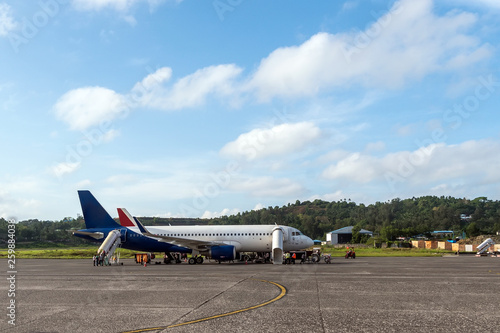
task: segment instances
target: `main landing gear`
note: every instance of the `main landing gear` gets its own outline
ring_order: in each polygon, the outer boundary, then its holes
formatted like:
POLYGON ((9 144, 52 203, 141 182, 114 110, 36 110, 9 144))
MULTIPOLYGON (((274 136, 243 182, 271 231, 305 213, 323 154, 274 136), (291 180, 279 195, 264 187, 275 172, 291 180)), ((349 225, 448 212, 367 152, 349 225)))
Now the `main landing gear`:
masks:
POLYGON ((202 256, 195 256, 197 257, 193 257, 189 258, 188 262, 190 265, 197 264, 201 264, 205 261, 204 260, 202 256))

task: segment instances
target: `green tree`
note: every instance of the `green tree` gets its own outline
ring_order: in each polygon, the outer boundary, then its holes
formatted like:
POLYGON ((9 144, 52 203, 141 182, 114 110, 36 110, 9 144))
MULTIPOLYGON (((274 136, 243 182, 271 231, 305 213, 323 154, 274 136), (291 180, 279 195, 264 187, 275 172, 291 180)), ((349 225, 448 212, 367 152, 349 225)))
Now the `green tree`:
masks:
POLYGON ((361 226, 359 225, 354 225, 352 229, 352 243, 361 243, 362 235, 360 232, 361 230, 361 226))
POLYGON ((465 231, 468 237, 475 237, 480 235, 481 233, 481 232, 476 222, 472 222, 467 227, 465 231))

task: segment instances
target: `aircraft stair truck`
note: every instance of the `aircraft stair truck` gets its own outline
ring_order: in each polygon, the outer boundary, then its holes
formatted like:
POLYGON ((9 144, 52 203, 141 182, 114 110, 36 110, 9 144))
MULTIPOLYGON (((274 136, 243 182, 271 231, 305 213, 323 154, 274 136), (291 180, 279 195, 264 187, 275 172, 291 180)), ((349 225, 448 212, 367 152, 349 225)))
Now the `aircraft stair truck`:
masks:
POLYGON ((103 250, 104 251, 107 258, 107 261, 110 262, 110 257, 111 259, 116 249, 121 243, 121 234, 119 230, 112 230, 108 235, 99 248, 97 252, 99 256, 103 250))
POLYGON ((491 246, 495 245, 495 242, 490 238, 487 239, 479 245, 477 247, 478 252, 477 252, 476 256, 480 256, 484 254, 491 246))
POLYGON ((283 252, 284 230, 280 227, 275 227, 272 232, 272 254, 273 264, 282 264, 283 262, 283 252))

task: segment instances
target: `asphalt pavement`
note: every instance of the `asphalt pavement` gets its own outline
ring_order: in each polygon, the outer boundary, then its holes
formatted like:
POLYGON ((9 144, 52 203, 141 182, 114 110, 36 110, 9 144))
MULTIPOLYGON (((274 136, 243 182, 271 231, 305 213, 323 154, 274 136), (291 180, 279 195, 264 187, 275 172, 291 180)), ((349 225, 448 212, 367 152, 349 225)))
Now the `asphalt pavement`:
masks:
MULTIPOLYGON (((15 297, 7 297, 11 284, 3 278, 0 300, 5 313, 0 324, 0 332, 288 332, 474 332, 500 332, 500 258, 465 256, 456 256, 429 258, 359 258, 353 259, 333 258, 332 263, 283 265, 244 263, 205 263, 201 265, 176 264, 142 266, 126 259, 121 266, 93 267, 91 260, 18 259, 16 263, 15 297), (9 302, 15 298, 15 326, 8 323, 9 302)), ((1 260, 7 278, 7 260, 1 260)))

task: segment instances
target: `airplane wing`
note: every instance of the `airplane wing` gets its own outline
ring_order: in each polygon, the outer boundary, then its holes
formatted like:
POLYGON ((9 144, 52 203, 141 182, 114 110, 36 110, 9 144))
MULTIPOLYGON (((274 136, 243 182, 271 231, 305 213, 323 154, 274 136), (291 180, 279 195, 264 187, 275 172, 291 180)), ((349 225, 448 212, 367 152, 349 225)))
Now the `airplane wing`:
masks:
POLYGON ((134 226, 138 227, 140 232, 144 235, 159 240, 157 241, 163 242, 200 251, 206 250, 213 246, 228 245, 228 244, 221 242, 206 241, 167 236, 157 235, 152 233, 148 231, 136 217, 132 217, 126 209, 122 208, 117 208, 120 220, 120 223, 124 226, 134 226))
POLYGON ((152 238, 155 238, 162 242, 166 242, 175 245, 201 251, 206 250, 213 246, 228 245, 228 244, 221 242, 211 242, 193 239, 188 239, 176 237, 164 236, 152 234, 148 232, 141 232, 145 235, 152 238))
POLYGON ((89 236, 97 240, 100 239, 104 238, 104 233, 100 232, 93 232, 79 231, 75 231, 74 230, 73 235, 80 235, 89 236))

